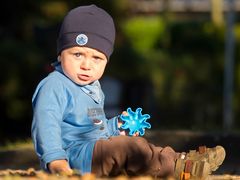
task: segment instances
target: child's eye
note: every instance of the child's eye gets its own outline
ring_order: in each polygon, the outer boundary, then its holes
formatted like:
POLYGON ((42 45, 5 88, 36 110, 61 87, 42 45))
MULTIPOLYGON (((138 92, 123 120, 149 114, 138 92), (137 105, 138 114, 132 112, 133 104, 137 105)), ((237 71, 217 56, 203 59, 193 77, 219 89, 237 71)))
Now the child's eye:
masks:
POLYGON ((78 52, 73 54, 75 55, 73 56, 77 57, 81 57, 82 55, 83 54, 78 52))
POLYGON ((95 63, 100 63, 98 62, 105 60, 103 58, 96 56, 94 56, 93 59, 95 63))

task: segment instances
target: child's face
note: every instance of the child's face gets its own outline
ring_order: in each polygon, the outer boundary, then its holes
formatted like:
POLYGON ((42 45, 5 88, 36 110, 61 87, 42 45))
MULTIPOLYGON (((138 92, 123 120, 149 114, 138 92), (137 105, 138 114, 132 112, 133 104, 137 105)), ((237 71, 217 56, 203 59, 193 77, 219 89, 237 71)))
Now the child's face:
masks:
POLYGON ((59 57, 63 71, 71 80, 80 85, 86 85, 91 83, 101 78, 105 69, 107 62, 107 60, 106 55, 94 49, 86 47, 79 47, 75 46, 77 47, 73 47, 63 50, 61 53, 59 57))

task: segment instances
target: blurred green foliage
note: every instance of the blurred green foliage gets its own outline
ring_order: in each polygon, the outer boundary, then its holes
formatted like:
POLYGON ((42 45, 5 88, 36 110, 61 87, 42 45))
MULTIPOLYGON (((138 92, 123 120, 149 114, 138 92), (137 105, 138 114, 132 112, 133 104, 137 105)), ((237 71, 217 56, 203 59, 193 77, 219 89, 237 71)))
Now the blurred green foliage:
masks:
MULTIPOLYGON (((211 130, 222 130, 223 73, 224 65, 225 27, 215 27, 208 18, 197 20, 189 18, 187 20, 181 20, 173 15, 169 18, 163 14, 132 14, 129 9, 129 2, 124 0, 116 1, 29 1, 24 1, 16 1, 13 7, 10 2, 4 1, 4 9, 1 13, 2 20, 0 28, 0 54, 1 66, 0 89, 0 106, 1 116, 0 137, 5 138, 12 137, 30 136, 30 126, 32 117, 31 102, 31 97, 38 82, 51 71, 50 63, 56 59, 56 39, 61 21, 68 10, 76 6, 94 3, 107 10, 114 17, 117 30, 117 36, 115 50, 106 71, 106 75, 113 76, 119 79, 125 85, 125 89, 120 106, 124 109, 129 106, 142 107, 151 114, 154 127, 159 128, 177 128, 211 130)), ((240 55, 240 24, 235 25, 236 42, 234 90, 234 100, 235 128, 239 130, 240 124, 239 118, 240 80, 240 65, 238 60, 240 55)))
MULTIPOLYGON (((124 46, 120 48, 124 49, 116 55, 119 63, 114 71, 115 73, 117 68, 124 69, 123 79, 134 77, 134 81, 138 81, 142 79, 146 82, 144 86, 152 85, 153 92, 150 90, 141 96, 144 102, 145 96, 151 96, 150 103, 144 103, 143 106, 147 106, 156 119, 155 126, 165 128, 176 128, 197 129, 214 130, 222 128, 222 103, 224 48, 224 27, 220 28, 216 27, 209 21, 197 21, 193 19, 186 21, 179 21, 176 19, 165 20, 163 16, 134 16, 122 22, 121 29, 125 36, 125 41, 122 45, 127 45, 128 51, 131 47, 131 53, 126 51, 124 46), (135 52, 135 57, 131 54, 135 52), (118 58, 124 54, 124 57, 118 58)), ((140 83, 138 89, 143 88, 140 83)))
POLYGON ((130 18, 124 21, 122 25, 123 30, 126 35, 127 38, 131 40, 131 43, 134 49, 139 53, 147 53, 153 49, 156 45, 160 38, 164 39, 163 38, 165 27, 166 26, 162 18, 158 16, 146 16, 148 17, 142 16, 138 16, 136 17, 130 18))

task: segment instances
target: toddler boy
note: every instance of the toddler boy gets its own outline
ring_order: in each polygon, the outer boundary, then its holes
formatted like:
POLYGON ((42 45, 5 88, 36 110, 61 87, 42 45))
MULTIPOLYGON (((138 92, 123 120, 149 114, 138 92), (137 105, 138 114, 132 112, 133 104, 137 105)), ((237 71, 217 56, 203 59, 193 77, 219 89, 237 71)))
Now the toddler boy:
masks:
POLYGON ((118 130, 122 123, 118 116, 107 120, 103 109, 104 105, 104 96, 99 81, 102 76, 113 49, 115 37, 115 28, 114 23, 110 15, 102 9, 94 5, 80 6, 70 11, 64 18, 59 34, 57 45, 57 49, 58 61, 54 64, 55 70, 40 82, 37 87, 32 99, 33 108, 32 137, 36 152, 40 160, 41 167, 45 170, 52 173, 59 173, 71 175, 74 168, 83 174, 92 172, 99 177, 106 176, 116 176, 122 174, 126 174, 130 176, 139 175, 150 175, 154 177, 159 177, 174 176, 179 179, 193 179, 204 178, 213 171, 215 171, 225 158, 225 152, 223 147, 219 146, 212 148, 201 147, 198 151, 190 151, 190 153, 180 153, 176 152, 170 147, 158 147, 148 142, 137 134, 133 137, 127 136, 127 132, 118 130))

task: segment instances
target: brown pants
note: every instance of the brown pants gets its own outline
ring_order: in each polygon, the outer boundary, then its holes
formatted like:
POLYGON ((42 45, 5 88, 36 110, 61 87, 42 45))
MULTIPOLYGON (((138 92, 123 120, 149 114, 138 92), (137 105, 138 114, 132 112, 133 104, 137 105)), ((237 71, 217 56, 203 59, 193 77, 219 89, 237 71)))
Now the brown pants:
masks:
POLYGON ((98 140, 95 145, 94 150, 92 164, 92 173, 96 174, 98 177, 107 176, 116 176, 122 174, 126 174, 130 176, 139 175, 150 175, 154 177, 164 177, 168 176, 173 175, 174 172, 175 162, 179 154, 174 151, 171 147, 166 147, 164 148, 155 146, 147 142, 144 138, 140 137, 116 136, 106 140, 98 140))

